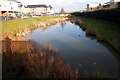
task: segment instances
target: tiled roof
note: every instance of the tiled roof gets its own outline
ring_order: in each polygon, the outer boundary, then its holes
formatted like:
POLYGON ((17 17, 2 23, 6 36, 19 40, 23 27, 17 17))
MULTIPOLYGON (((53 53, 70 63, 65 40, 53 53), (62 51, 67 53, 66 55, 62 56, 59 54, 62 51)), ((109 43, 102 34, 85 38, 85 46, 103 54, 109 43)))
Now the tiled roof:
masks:
POLYGON ((20 3, 19 1, 15 0, 6 0, 8 1, 12 1, 20 3))
POLYGON ((33 8, 39 7, 43 7, 47 8, 49 6, 43 5, 29 5, 26 7, 33 8))

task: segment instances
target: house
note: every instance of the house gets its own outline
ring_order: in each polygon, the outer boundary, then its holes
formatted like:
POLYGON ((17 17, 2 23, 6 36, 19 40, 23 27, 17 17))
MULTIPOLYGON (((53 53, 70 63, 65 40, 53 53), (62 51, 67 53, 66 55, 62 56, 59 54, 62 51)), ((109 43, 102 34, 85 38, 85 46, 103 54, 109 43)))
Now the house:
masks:
POLYGON ((119 5, 120 0, 110 0, 110 7, 115 8, 117 8, 119 5))
POLYGON ((20 9, 22 6, 21 2, 20 2, 16 0, 1 0, 0 3, 0 16, 2 16, 6 17, 11 16, 15 17, 19 15, 20 13, 21 15, 20 9))
POLYGON ((29 13, 32 14, 39 14, 37 15, 44 13, 52 13, 52 8, 49 4, 49 6, 42 4, 38 5, 27 5, 27 7, 25 8, 27 8, 29 13))
POLYGON ((86 12, 87 11, 94 11, 103 9, 114 8, 119 8, 120 6, 120 0, 110 0, 110 2, 104 3, 99 4, 99 6, 97 3, 95 7, 95 5, 87 4, 86 12))
POLYGON ((86 11, 94 11, 96 6, 99 6, 96 4, 87 4, 87 8, 86 11))

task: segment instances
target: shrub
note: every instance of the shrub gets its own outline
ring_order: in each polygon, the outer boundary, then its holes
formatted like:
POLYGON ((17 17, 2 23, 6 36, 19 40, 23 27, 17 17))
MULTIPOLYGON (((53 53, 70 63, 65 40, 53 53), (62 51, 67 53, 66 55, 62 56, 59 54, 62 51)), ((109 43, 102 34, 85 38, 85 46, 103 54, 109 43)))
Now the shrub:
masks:
POLYGON ((76 16, 80 16, 91 17, 92 18, 105 20, 109 21, 120 24, 120 19, 119 21, 120 17, 120 8, 116 8, 114 9, 100 10, 88 12, 78 13, 72 13, 72 15, 76 16))

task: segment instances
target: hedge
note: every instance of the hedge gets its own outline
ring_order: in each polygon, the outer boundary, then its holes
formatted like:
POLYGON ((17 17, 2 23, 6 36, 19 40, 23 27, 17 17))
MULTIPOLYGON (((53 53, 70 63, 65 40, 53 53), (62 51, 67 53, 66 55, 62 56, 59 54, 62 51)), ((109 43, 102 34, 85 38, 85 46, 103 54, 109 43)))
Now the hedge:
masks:
POLYGON ((96 11, 86 12, 81 12, 83 13, 78 12, 72 13, 72 15, 77 16, 84 16, 93 18, 98 19, 106 20, 109 21, 120 24, 120 8, 116 8, 114 9, 100 10, 96 11))

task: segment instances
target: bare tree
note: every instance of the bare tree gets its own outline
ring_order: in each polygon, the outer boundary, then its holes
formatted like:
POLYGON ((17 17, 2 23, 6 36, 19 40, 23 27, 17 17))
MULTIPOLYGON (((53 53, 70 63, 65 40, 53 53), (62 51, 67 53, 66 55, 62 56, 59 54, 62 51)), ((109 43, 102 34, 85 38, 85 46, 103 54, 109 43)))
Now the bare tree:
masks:
POLYGON ((62 14, 66 13, 65 12, 64 8, 62 8, 60 12, 62 14))

